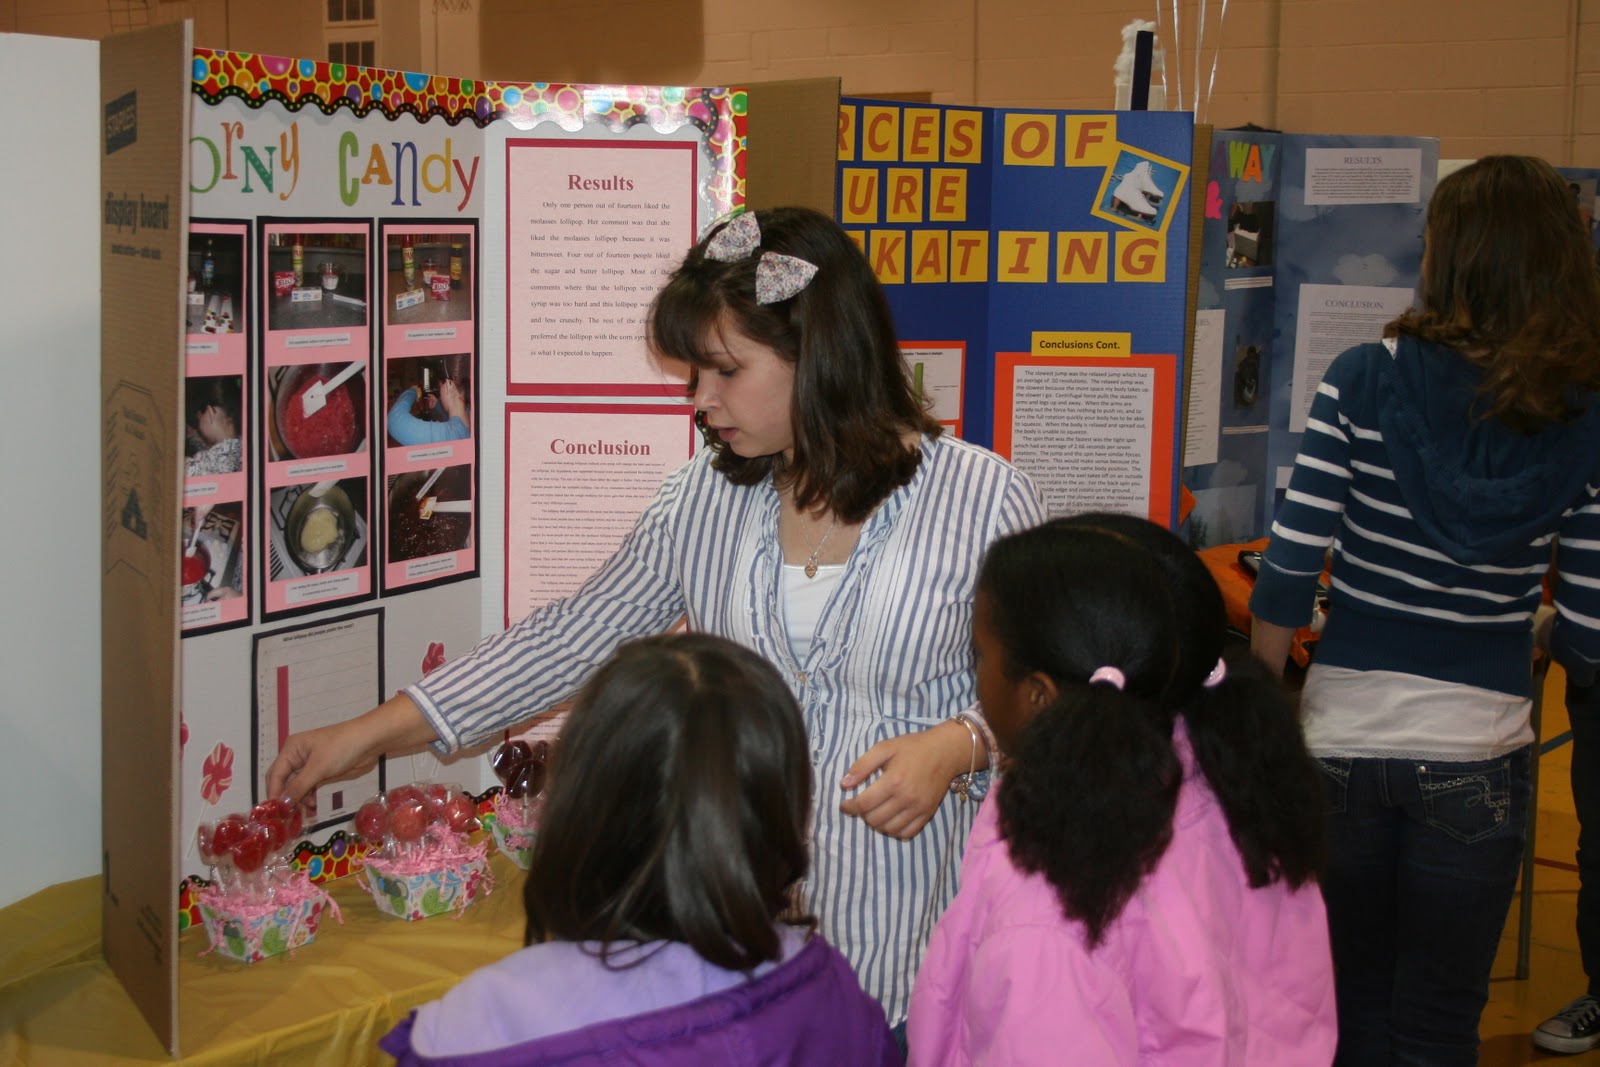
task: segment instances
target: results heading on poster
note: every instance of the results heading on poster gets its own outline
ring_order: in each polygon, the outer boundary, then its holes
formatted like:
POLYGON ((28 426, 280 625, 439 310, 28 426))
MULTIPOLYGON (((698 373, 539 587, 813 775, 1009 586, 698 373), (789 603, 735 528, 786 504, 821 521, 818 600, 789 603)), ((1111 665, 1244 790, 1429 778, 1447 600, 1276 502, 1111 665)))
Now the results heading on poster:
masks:
POLYGON ((591 142, 529 138, 507 142, 508 393, 555 393, 670 394, 682 387, 665 379, 651 364, 643 332, 649 302, 696 239, 699 227, 696 209, 698 145, 695 141, 591 142))

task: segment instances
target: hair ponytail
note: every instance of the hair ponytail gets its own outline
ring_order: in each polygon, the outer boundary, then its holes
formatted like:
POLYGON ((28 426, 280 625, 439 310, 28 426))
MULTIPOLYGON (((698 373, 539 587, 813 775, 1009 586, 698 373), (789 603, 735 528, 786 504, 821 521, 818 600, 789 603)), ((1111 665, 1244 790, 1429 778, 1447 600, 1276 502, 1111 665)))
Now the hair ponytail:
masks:
POLYGON ((998 795, 1000 828, 1014 864, 1021 870, 1042 875, 1054 886, 1065 916, 1084 922, 1089 946, 1094 948, 1168 847, 1182 770, 1171 744, 1171 715, 1140 696, 1105 685, 1074 686, 1037 714, 1019 736, 1017 749, 998 795))
POLYGON ((1301 728, 1281 687, 1251 655, 1229 658, 1226 678, 1214 688, 1202 688, 1198 697, 1182 713, 1198 765, 1221 805, 1251 886, 1261 887, 1280 880, 1295 888, 1318 878, 1324 862, 1323 797, 1318 771, 1305 746, 1301 728))

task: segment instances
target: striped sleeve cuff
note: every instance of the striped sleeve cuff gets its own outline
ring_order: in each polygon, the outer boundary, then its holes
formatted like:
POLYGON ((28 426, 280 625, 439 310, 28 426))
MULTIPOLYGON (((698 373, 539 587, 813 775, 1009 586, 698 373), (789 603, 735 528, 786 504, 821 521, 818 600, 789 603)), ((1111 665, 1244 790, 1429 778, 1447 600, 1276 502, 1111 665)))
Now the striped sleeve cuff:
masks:
POLYGON ((441 757, 449 756, 463 746, 460 736, 419 683, 406 687, 404 691, 416 705, 438 736, 438 740, 428 746, 441 757))
POLYGON ((1285 571, 1264 559, 1263 564, 1254 586, 1249 602, 1249 610, 1252 617, 1280 626, 1296 628, 1309 624, 1313 616, 1315 607, 1315 586, 1321 571, 1303 574, 1285 571))

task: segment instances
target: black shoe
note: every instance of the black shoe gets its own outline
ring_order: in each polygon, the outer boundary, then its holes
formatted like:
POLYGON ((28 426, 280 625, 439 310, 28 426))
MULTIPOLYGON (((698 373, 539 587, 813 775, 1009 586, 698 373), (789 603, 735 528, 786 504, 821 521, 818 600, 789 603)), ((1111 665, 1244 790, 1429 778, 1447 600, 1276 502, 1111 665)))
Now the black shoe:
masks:
POLYGON ((1572 1054, 1588 1051, 1600 1045, 1600 999, 1586 993, 1571 1002, 1559 1012, 1539 1025, 1532 1033, 1532 1041, 1537 1047, 1554 1052, 1572 1054))

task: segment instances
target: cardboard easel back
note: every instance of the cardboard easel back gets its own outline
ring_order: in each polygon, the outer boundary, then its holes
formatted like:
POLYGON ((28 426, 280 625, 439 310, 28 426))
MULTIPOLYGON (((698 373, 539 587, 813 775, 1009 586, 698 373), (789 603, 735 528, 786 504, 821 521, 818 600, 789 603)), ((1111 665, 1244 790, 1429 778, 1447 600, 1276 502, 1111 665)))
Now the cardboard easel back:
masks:
POLYGON ((103 950, 108 963, 158 1037, 175 1056, 178 1052, 177 927, 174 903, 179 877, 176 784, 179 779, 179 528, 183 462, 180 439, 188 180, 190 24, 183 21, 104 39, 100 49, 102 330, 101 334, 102 460, 102 762, 103 950))
POLYGON ((747 133, 749 150, 746 167, 747 206, 753 210, 781 206, 806 206, 836 217, 836 177, 840 81, 837 77, 756 83, 746 85, 749 103, 747 133))

